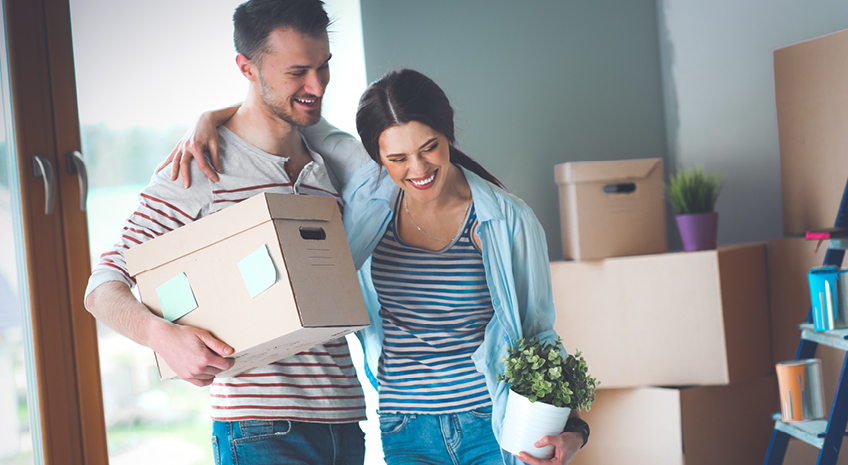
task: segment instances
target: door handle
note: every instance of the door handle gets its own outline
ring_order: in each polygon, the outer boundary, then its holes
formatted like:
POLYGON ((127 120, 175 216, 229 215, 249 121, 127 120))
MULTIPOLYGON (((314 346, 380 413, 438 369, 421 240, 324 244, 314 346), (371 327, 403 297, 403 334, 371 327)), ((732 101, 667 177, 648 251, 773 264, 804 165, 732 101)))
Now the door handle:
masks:
POLYGON ((87 169, 81 153, 78 151, 71 151, 66 153, 66 157, 67 173, 70 175, 78 175, 79 188, 80 192, 80 210, 85 212, 87 202, 88 184, 87 169))
POLYGON ((45 195, 45 215, 49 215, 53 212, 56 183, 53 166, 47 158, 37 154, 32 156, 32 160, 33 174, 35 178, 42 178, 44 183, 45 195))

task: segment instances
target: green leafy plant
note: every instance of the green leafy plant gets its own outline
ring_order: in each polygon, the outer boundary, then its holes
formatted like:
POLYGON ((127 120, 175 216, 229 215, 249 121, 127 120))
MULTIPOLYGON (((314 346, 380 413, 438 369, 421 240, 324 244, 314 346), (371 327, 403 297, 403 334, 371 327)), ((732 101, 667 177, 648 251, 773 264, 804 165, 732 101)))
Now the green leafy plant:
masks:
POLYGON ((508 349, 508 355, 502 360, 505 365, 505 373, 497 375, 497 379, 508 384, 513 391, 528 398, 532 402, 538 401, 556 406, 588 411, 595 398, 595 390, 599 382, 588 374, 588 365, 579 351, 572 355, 562 356, 562 342, 559 337, 552 343, 540 343, 536 337, 527 341, 523 338, 517 340, 515 346, 508 349))
POLYGON ((713 212, 718 195, 723 183, 723 178, 718 175, 705 176, 702 166, 682 171, 670 177, 670 181, 666 186, 666 196, 678 215, 713 212))

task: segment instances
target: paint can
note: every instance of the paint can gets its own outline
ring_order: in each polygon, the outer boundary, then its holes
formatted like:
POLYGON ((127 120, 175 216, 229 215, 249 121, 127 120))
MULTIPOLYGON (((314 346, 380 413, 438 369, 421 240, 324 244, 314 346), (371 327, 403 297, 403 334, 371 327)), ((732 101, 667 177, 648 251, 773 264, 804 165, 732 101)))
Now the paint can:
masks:
POLYGON ((782 420, 786 422, 790 422, 825 419, 824 409, 820 359, 802 359, 781 362, 776 365, 781 404, 782 420))
POLYGON ((842 270, 833 266, 812 268, 808 273, 808 278, 811 295, 814 330, 819 331, 826 331, 836 329, 848 329, 848 278, 848 270, 842 270))

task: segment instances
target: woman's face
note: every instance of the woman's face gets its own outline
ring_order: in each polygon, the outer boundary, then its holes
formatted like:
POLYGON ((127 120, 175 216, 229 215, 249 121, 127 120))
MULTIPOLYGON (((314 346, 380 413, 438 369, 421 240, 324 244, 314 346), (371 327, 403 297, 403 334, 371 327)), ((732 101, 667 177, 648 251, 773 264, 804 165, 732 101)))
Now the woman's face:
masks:
POLYGON ((389 127, 378 138, 380 158, 390 177, 405 193, 410 199, 420 202, 427 202, 435 199, 445 191, 444 187, 454 168, 450 161, 449 142, 445 136, 426 125, 415 121, 403 125, 389 127))

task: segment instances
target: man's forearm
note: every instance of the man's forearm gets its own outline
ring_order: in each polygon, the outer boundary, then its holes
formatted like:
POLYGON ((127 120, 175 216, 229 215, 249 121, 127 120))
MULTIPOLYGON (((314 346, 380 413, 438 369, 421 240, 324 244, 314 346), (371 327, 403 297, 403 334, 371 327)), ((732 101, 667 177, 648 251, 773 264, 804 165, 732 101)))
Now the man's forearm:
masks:
POLYGON ((147 307, 137 300, 125 283, 118 281, 110 281, 99 286, 91 292, 86 300, 86 306, 96 319, 126 337, 146 347, 151 347, 154 332, 157 325, 167 324, 166 322, 149 311, 147 307))

